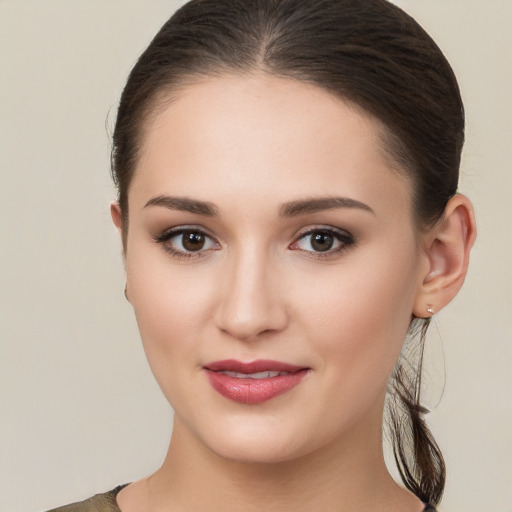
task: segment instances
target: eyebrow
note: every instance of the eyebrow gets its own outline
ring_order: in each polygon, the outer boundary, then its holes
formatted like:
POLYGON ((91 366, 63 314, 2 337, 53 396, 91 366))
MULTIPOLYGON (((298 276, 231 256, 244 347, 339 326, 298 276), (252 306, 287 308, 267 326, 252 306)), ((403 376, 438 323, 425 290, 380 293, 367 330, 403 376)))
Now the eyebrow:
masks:
MULTIPOLYGON (((349 198, 335 196, 333 197, 327 197, 298 200, 285 203, 281 205, 279 212, 279 217, 292 217, 334 209, 345 208, 358 209, 375 214, 371 207, 357 200, 349 198)), ((144 208, 151 206, 161 206, 171 210, 186 211, 195 214, 212 217, 218 217, 219 213, 218 209, 213 203, 182 197, 162 195, 150 199, 145 205, 144 208)))
POLYGON ((186 211, 195 214, 213 217, 218 216, 218 209, 213 203, 196 200, 184 197, 180 197, 161 195, 151 199, 145 204, 144 208, 151 206, 161 206, 171 210, 186 211))
POLYGON ((314 213, 332 209, 346 208, 359 209, 375 214, 371 207, 359 201, 350 198, 333 196, 333 197, 316 198, 289 202, 283 204, 280 209, 280 217, 292 217, 310 213, 314 213))

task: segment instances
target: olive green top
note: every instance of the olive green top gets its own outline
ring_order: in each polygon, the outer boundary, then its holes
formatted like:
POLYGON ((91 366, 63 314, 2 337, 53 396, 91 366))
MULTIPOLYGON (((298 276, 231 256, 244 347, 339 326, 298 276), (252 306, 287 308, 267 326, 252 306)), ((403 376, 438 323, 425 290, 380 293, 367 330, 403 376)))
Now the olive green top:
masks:
MULTIPOLYGON (((117 487, 114 489, 106 493, 96 495, 84 501, 71 504, 48 511, 49 512, 121 512, 118 506, 117 507, 116 497, 120 490, 129 484, 125 484, 117 487)), ((424 512, 436 512, 434 507, 427 505, 424 510, 424 512)))
POLYGON ((96 495, 84 501, 71 504, 51 510, 47 512, 121 512, 118 506, 117 507, 116 497, 120 490, 128 484, 124 485, 121 485, 106 493, 96 495))

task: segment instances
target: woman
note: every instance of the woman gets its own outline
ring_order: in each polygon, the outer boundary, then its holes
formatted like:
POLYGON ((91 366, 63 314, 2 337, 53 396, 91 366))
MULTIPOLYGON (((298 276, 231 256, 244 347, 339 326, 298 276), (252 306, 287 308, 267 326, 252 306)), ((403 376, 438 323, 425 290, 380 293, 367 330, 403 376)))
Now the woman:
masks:
POLYGON ((162 467, 150 477, 62 510, 120 510, 127 512, 170 510, 278 510, 411 511, 430 510, 441 501, 445 475, 442 455, 424 422, 420 401, 421 361, 425 333, 432 316, 450 302, 463 283, 476 231, 470 200, 457 193, 458 170, 464 135, 463 107, 453 71, 433 41, 411 18, 386 0, 193 0, 180 9, 163 27, 132 70, 121 99, 114 136, 113 173, 120 199, 111 206, 112 218, 122 237, 127 279, 126 296, 133 306, 150 366, 175 415, 171 444, 162 467), (405 488, 398 486, 387 472, 382 453, 382 425, 385 402, 397 463, 405 488))

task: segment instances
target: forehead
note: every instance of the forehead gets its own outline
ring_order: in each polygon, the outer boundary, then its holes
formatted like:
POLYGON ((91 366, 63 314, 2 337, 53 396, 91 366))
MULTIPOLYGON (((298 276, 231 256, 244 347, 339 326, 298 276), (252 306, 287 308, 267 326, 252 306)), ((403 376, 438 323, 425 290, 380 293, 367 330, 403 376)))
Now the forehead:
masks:
POLYGON ((378 122, 354 106, 318 87, 302 82, 262 74, 247 76, 229 75, 206 79, 186 86, 173 93, 172 97, 147 124, 131 191, 142 199, 156 194, 193 195, 211 200, 211 194, 263 197, 286 201, 292 196, 341 194, 346 195, 368 195, 371 189, 377 194, 393 187, 400 196, 408 196, 409 187, 400 174, 393 170, 381 143, 382 127, 378 122))

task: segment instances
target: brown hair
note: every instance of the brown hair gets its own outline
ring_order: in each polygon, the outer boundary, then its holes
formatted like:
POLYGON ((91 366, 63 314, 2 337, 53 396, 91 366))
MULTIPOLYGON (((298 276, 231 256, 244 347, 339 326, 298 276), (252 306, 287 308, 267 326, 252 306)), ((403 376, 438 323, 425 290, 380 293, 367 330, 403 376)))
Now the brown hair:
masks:
MULTIPOLYGON (((156 112, 169 93, 190 80, 221 73, 243 74, 259 71, 314 84, 357 105, 382 123, 385 128, 383 143, 399 171, 409 176, 413 187, 414 211, 419 229, 430 226, 441 218, 448 200, 456 192, 460 159, 464 138, 464 111, 456 79, 448 62, 430 36, 409 16, 396 6, 384 0, 192 0, 179 9, 164 25, 141 56, 131 72, 121 98, 113 139, 112 174, 118 189, 125 239, 129 219, 127 198, 130 183, 136 168, 145 120, 156 112)), ((428 320, 413 319, 410 332, 420 332, 416 362, 407 362, 402 355, 390 381, 389 390, 394 399, 388 401, 395 457, 405 485, 423 501, 435 504, 441 500, 445 479, 445 468, 441 453, 423 419, 425 411, 420 404, 421 366, 424 341, 428 320)))

